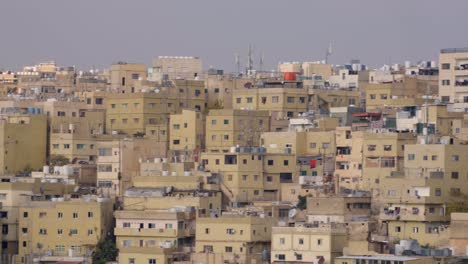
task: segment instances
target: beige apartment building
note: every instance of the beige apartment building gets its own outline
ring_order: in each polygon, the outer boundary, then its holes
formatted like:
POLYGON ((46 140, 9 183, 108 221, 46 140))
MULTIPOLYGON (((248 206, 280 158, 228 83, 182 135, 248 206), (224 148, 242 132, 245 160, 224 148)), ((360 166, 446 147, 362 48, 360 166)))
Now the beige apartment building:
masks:
POLYGON ((0 185, 0 200, 2 204, 0 211, 0 223, 2 226, 2 253, 0 261, 2 263, 15 263, 14 259, 18 253, 19 237, 18 232, 19 207, 28 204, 34 200, 49 200, 55 196, 63 196, 64 194, 73 192, 76 185, 72 184, 42 182, 38 179, 34 179, 26 177, 7 177, 3 176, 0 185))
POLYGON ((220 215, 216 217, 203 217, 197 218, 195 253, 192 254, 192 260, 196 262, 202 262, 207 264, 228 263, 240 263, 244 264, 265 263, 268 259, 268 252, 270 249, 271 231, 274 219, 270 217, 266 217, 235 215, 220 215))
POLYGON ((468 67, 468 48, 450 48, 448 49, 442 49, 439 56, 439 97, 442 102, 453 103, 453 110, 459 112, 468 112, 468 79, 467 75, 468 67))
POLYGON ((172 150, 199 150, 204 149, 205 135, 204 136, 205 123, 204 117, 202 113, 196 111, 190 110, 182 110, 182 114, 174 114, 170 115, 170 123, 169 148, 172 150))
POLYGON ((385 187, 379 184, 382 179, 391 175, 392 172, 396 171, 400 171, 403 169, 403 165, 405 145, 416 143, 416 136, 411 133, 392 133, 385 130, 377 130, 373 132, 365 132, 363 139, 363 170, 362 181, 359 185, 362 190, 368 191, 382 189, 383 191, 385 187))
POLYGON ((352 105, 355 106, 360 106, 360 99, 361 95, 359 91, 342 90, 332 89, 308 89, 309 105, 309 110, 310 110, 317 114, 326 114, 330 113, 332 107, 347 107, 352 105))
POLYGON ((128 187, 132 186, 132 179, 140 173, 140 159, 145 159, 157 157, 166 157, 167 145, 147 138, 115 138, 112 140, 97 141, 95 148, 98 150, 97 165, 97 186, 100 193, 107 196, 120 196, 128 187))
POLYGON ((144 91, 131 94, 109 94, 106 105, 106 132, 131 134, 147 132, 148 128, 155 126, 153 125, 167 124, 169 115, 179 113, 184 109, 199 111, 203 111, 205 107, 205 93, 203 85, 203 81, 189 80, 175 80, 170 86, 150 91, 144 91))
POLYGON ((119 62, 111 65, 109 70, 110 76, 109 75, 110 87, 111 90, 120 93, 135 93, 135 84, 140 80, 144 80, 147 78, 147 74, 146 65, 142 64, 130 63, 123 62, 119 62))
POLYGON ((180 209, 175 208, 168 210, 128 210, 116 211, 114 215, 116 219, 116 226, 114 230, 116 237, 116 242, 119 253, 118 259, 121 264, 133 263, 149 263, 154 260, 158 263, 171 263, 188 259, 190 248, 194 246, 195 236, 195 219, 196 215, 195 211, 181 211, 180 209))
POLYGON ((41 114, 11 114, 0 116, 0 174, 14 174, 29 169, 40 169, 46 163, 46 155, 47 125, 46 116, 41 114))
POLYGON ((218 110, 210 110, 206 118, 206 140, 206 150, 210 152, 227 152, 232 147, 238 146, 247 147, 255 147, 260 146, 260 137, 263 132, 269 131, 270 127, 270 119, 267 111, 244 110, 224 109, 218 110))
POLYGON ((200 76, 202 72, 202 62, 199 57, 187 56, 160 56, 153 60, 153 67, 149 69, 149 78, 154 81, 181 79, 190 80, 200 76))
POLYGON ((336 127, 336 152, 334 178, 335 176, 337 187, 336 185, 337 192, 343 189, 356 190, 360 190, 360 183, 362 182, 363 170, 363 153, 364 131, 352 131, 351 127, 336 127))
POLYGON ((58 201, 40 201, 30 202, 20 207, 18 219, 19 219, 18 229, 19 239, 19 252, 17 263, 30 263, 34 259, 38 259, 43 263, 66 260, 79 261, 89 261, 91 257, 91 252, 100 241, 106 237, 107 233, 111 229, 113 204, 110 200, 102 198, 97 198, 85 197, 81 199, 66 200, 63 198, 54 198, 58 201))
POLYGON ((273 227, 271 241, 271 263, 322 263, 326 264, 330 263, 334 263, 335 258, 342 255, 343 249, 347 245, 348 239, 346 228, 342 225, 338 224, 322 224, 316 225, 304 224, 291 227, 273 227))
POLYGON ((288 120, 289 118, 298 117, 298 115, 308 111, 308 93, 307 89, 303 88, 302 82, 265 82, 259 86, 253 86, 249 88, 243 88, 234 90, 233 95, 233 109, 242 109, 265 110, 269 111, 271 119, 270 131, 283 131, 287 130, 288 120))

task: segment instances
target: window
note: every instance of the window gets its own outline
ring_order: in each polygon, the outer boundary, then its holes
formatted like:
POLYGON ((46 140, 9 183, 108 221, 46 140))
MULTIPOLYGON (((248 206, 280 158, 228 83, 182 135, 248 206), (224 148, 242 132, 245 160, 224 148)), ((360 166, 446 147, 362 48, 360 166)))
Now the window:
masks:
POLYGON ((253 98, 252 97, 248 97, 246 98, 247 102, 248 103, 252 103, 253 102, 253 98))
POLYGON ((454 171, 454 172, 451 173, 451 178, 454 179, 458 179, 459 177, 459 173, 454 171))
POLYGON ((128 264, 135 264, 135 259, 133 258, 129 258, 128 264))
POLYGON ((174 124, 173 127, 173 129, 177 130, 180 129, 180 125, 178 124, 174 124))
POLYGON ((295 99, 294 101, 295 98, 293 97, 287 97, 287 102, 290 103, 294 103, 295 99))
POLYGON ((122 119, 122 123, 125 124, 129 123, 128 122, 128 120, 129 119, 126 118, 122 119))
POLYGON ((70 149, 70 144, 64 144, 63 147, 65 149, 70 149))
POLYGON ((132 225, 128 222, 124 222, 123 224, 123 228, 130 228, 131 226, 132 225))
POLYGON ((88 236, 93 235, 93 230, 92 229, 88 229, 88 236))
POLYGON ((310 143, 309 146, 309 148, 316 148, 316 143, 310 143))
POLYGON ((412 229, 413 233, 418 233, 419 232, 419 228, 417 227, 413 227, 413 231, 412 229))
POLYGON ((59 148, 59 144, 53 144, 53 149, 58 149, 59 148))
POLYGON ((400 231, 401 233, 401 227, 400 226, 396 226, 395 228, 395 232, 399 233, 400 231))
POLYGON ((260 194, 259 190, 254 190, 254 193, 253 194, 257 196, 258 195, 260 194))
POLYGON ((229 140, 229 135, 224 135, 223 138, 223 140, 229 140))
POLYGON ((241 98, 236 98, 236 103, 239 104, 241 103, 241 98))
POLYGON ((322 143, 322 148, 324 149, 328 149, 330 145, 330 143, 322 143))
POLYGON ((408 160, 415 160, 415 154, 408 154, 408 160))
POLYGON ((272 103, 278 103, 279 101, 279 96, 272 96, 272 103))
POLYGON ((71 229, 70 231, 70 235, 77 235, 78 234, 78 230, 76 229, 71 229))
POLYGON ((380 98, 383 100, 386 100, 388 97, 388 95, 386 94, 380 94, 380 98))
POLYGON ((24 218, 28 218, 28 212, 23 212, 23 216, 24 218))
POLYGON ((322 245, 322 239, 317 239, 317 244, 318 246, 322 245))
POLYGON ((426 155, 424 155, 423 158, 424 161, 427 161, 428 160, 428 156, 426 155))
POLYGON ((274 164, 274 160, 269 160, 267 161, 269 166, 273 166, 274 164))
POLYGON ((73 218, 76 219, 78 218, 78 213, 73 213, 73 218))
POLYGON ((384 145, 384 151, 391 151, 392 149, 392 145, 384 145))
POLYGON ((450 84, 450 80, 442 80, 442 85, 445 86, 449 86, 450 84))
POLYGON ((301 237, 298 241, 299 245, 303 245, 304 243, 304 239, 302 238, 301 237))
POLYGON ((228 253, 232 253, 233 249, 232 251, 232 247, 225 247, 225 252, 228 253))
POLYGON ((231 228, 227 228, 229 229, 226 229, 226 234, 232 235, 235 234, 235 230, 231 228))
POLYGON ((229 124, 229 120, 225 119, 224 118, 223 124, 228 125, 229 124))
POLYGON ((288 166, 289 165, 289 161, 288 160, 284 160, 283 162, 284 166, 288 166))
POLYGON ((285 260, 285 255, 283 254, 278 254, 278 260, 285 260))
POLYGON ((452 155, 452 161, 459 161, 459 155, 452 155))
POLYGON ((435 188, 435 196, 441 196, 442 194, 441 188, 435 188))
POLYGON ((58 218, 63 218, 63 213, 61 212, 58 213, 58 218))
POLYGON ((209 234, 210 233, 210 229, 209 228, 205 228, 205 234, 209 234))
POLYGON ((93 218, 93 212, 88 212, 88 218, 93 218))
POLYGON ((368 152, 369 151, 375 151, 376 149, 376 145, 367 145, 368 152))
POLYGON ((285 243, 285 238, 280 238, 280 241, 279 241, 281 245, 284 245, 285 243))
POLYGON ((218 120, 213 119, 211 122, 212 125, 216 125, 217 121, 218 120))
POLYGON ((375 100, 376 99, 376 95, 374 94, 370 94, 370 98, 371 100, 375 100))
POLYGON ((55 251, 64 252, 65 250, 65 246, 63 245, 56 245, 55 247, 55 251))
POLYGON ((148 264, 156 264, 156 259, 149 259, 148 262, 148 264))
POLYGON ((305 103, 305 97, 299 97, 300 104, 301 103, 305 103))
POLYGON ((434 161, 436 161, 438 158, 438 156, 436 155, 432 155, 431 159, 434 161))
POLYGON ((302 259, 302 254, 295 254, 296 258, 296 260, 302 260, 303 258, 302 259))
POLYGON ((450 63, 442 63, 441 66, 442 69, 445 70, 449 70, 450 68, 450 63))
POLYGON ((85 148, 85 144, 76 144, 76 148, 81 150, 85 148))
POLYGON ((136 124, 140 123, 139 122, 139 118, 133 118, 133 122, 136 124))
POLYGON ((58 235, 62 235, 63 233, 63 229, 57 229, 57 233, 58 235))
POLYGON ((248 177, 248 175, 242 175, 242 177, 243 181, 247 181, 248 177))

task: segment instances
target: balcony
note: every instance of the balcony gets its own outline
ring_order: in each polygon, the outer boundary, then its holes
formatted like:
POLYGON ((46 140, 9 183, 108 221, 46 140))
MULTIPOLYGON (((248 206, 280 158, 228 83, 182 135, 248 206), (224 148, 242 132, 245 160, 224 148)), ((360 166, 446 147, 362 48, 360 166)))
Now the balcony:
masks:
POLYGON ((402 209, 398 211, 394 210, 387 210, 383 209, 378 217, 383 221, 419 221, 423 222, 444 221, 448 221, 449 219, 448 215, 443 215, 432 213, 428 213, 426 209, 424 210, 417 208, 410 209, 402 209))
POLYGON ((153 228, 155 229, 141 228, 115 228, 115 235, 118 236, 128 236, 151 237, 177 237, 194 236, 195 234, 195 230, 191 229, 178 230, 176 229, 161 229, 153 228))

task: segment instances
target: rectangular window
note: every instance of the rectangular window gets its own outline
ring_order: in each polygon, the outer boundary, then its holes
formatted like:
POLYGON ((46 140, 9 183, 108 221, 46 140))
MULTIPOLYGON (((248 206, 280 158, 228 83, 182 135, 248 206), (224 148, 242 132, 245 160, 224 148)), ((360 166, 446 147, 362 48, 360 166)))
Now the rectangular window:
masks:
POLYGON ((76 148, 80 150, 86 149, 85 148, 85 144, 76 144, 76 148))
POLYGON ((272 103, 278 103, 279 101, 279 96, 272 96, 272 103))
POLYGON ((459 155, 452 155, 452 161, 459 161, 459 155))
POLYGON ((228 253, 232 253, 233 250, 232 247, 225 247, 225 252, 228 253))
POLYGON ((415 160, 415 154, 408 154, 408 160, 415 160))
POLYGON ((442 69, 445 70, 449 70, 450 68, 450 63, 442 63, 441 66, 442 69))
POLYGON ((451 173, 451 178, 454 179, 459 179, 459 173, 454 171, 454 172, 451 173))
POLYGON ((267 161, 269 166, 273 166, 274 164, 274 160, 269 160, 267 161))
POLYGON ((294 101, 295 98, 293 97, 287 97, 287 102, 290 103, 294 103, 295 99, 294 101))

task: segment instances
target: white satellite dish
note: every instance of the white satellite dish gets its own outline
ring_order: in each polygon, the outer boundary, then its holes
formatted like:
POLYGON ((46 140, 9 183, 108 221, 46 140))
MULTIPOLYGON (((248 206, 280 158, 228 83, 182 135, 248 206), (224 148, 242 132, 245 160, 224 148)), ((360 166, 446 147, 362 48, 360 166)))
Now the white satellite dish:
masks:
POLYGON ((297 209, 291 209, 290 211, 289 209, 288 216, 290 218, 291 218, 295 217, 297 213, 297 209))

